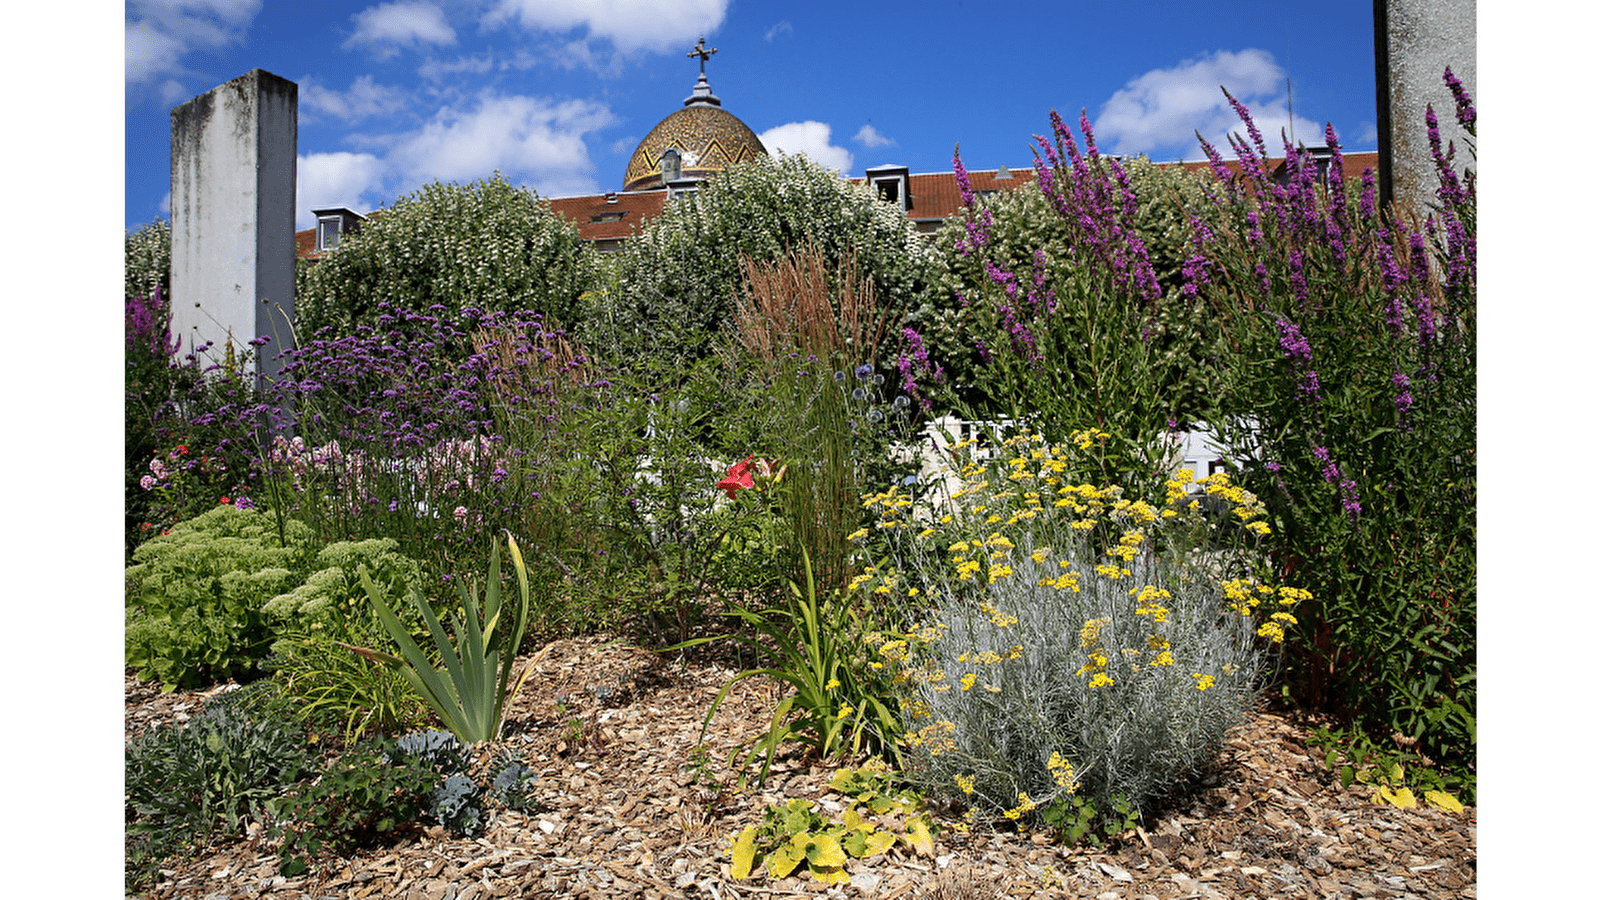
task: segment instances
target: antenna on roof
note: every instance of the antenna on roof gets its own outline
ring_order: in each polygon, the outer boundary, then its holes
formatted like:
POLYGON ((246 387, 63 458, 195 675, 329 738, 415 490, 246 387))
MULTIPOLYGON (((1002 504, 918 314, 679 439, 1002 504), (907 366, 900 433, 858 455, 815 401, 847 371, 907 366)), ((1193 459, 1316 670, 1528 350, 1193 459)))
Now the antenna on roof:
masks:
POLYGON ((1292 78, 1286 78, 1288 98, 1289 132, 1290 145, 1294 146, 1294 122, 1292 102, 1292 78))
POLYGON ((1285 22, 1286 36, 1285 50, 1286 54, 1286 77, 1289 123, 1289 134, 1290 146, 1294 146, 1294 122, 1292 102, 1292 58, 1292 47, 1289 41, 1289 32, 1287 19, 1285 22))

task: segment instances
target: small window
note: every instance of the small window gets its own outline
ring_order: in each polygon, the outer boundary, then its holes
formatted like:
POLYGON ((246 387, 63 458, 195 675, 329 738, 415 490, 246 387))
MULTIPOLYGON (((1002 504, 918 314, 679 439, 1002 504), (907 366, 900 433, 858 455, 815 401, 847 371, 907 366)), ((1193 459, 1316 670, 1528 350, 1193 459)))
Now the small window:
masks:
POLYGON ((891 203, 899 204, 899 192, 900 184, 898 180, 884 180, 876 183, 877 191, 879 199, 891 203))
POLYGON ((338 247, 344 233, 355 233, 365 218, 345 207, 312 208, 312 214, 316 217, 316 252, 321 253, 331 251, 338 247))
POLYGON ((336 216, 318 218, 317 247, 318 252, 331 251, 337 247, 342 229, 342 219, 336 216))
POLYGON ((621 221, 629 212, 625 210, 623 211, 603 213, 590 217, 590 223, 605 223, 621 221))

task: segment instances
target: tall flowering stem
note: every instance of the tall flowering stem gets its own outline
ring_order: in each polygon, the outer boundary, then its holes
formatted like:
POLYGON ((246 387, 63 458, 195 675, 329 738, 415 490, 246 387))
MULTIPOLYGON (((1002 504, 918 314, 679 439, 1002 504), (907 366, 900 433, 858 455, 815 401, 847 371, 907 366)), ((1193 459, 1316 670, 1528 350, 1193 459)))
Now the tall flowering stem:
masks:
MULTIPOLYGON (((1308 702, 1353 713, 1375 732, 1416 738, 1434 756, 1470 765, 1475 741, 1475 352, 1476 318, 1475 174, 1461 165, 1461 148, 1441 144, 1434 111, 1426 115, 1440 187, 1425 212, 1376 207, 1372 171, 1350 178, 1332 125, 1323 134, 1330 154, 1324 164, 1308 150, 1284 143, 1282 168, 1270 172, 1263 143, 1243 104, 1233 102, 1250 138, 1230 141, 1241 164, 1211 196, 1227 224, 1197 237, 1189 287, 1235 353, 1209 418, 1244 483, 1265 501, 1276 519, 1271 542, 1280 566, 1319 598, 1300 615, 1290 659, 1294 686, 1308 702)), ((1460 125, 1475 135, 1475 109, 1459 82, 1447 71, 1460 125)), ((1206 148, 1219 171, 1221 154, 1206 148)))
POLYGON ((1096 470, 1080 473, 1081 479, 1122 484, 1132 493, 1157 495, 1170 462, 1170 425, 1192 417, 1192 372, 1182 363, 1193 357, 1193 334, 1172 326, 1171 309, 1191 306, 1195 298, 1162 290, 1138 226, 1140 200, 1120 160, 1100 154, 1088 116, 1078 118, 1078 134, 1053 112, 1050 135, 1036 137, 1034 172, 1037 193, 1020 202, 1036 203, 1038 211, 998 222, 957 152, 954 163, 965 206, 953 265, 960 283, 971 390, 961 401, 965 418, 1026 420, 1050 440, 1063 441, 1072 433, 1090 430, 1104 436, 1096 470), (1044 239, 1033 246, 1017 241, 1013 233, 1023 219, 1044 239))

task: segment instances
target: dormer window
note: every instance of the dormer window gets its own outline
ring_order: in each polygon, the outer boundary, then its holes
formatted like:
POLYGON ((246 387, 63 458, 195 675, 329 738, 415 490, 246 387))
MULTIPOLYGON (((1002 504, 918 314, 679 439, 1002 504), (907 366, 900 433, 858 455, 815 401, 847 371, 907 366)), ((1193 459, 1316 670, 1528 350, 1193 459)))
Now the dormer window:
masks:
POLYGON ((364 217, 347 208, 338 208, 314 209, 313 214, 317 217, 316 236, 316 251, 320 253, 336 249, 343 234, 348 232, 352 233, 357 230, 364 217))
POLYGON ((867 182, 879 199, 895 205, 903 211, 909 210, 913 207, 909 189, 909 168, 902 166, 885 165, 866 170, 867 182))
POLYGON ((669 184, 682 178, 682 153, 675 148, 669 148, 661 154, 660 163, 663 184, 669 184))

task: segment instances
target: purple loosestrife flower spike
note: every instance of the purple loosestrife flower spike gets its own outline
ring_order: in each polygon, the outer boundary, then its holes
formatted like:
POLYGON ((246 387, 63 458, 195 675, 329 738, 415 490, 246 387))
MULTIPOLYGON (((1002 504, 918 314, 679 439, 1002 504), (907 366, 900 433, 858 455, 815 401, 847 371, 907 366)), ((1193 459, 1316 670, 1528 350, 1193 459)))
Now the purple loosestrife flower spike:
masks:
POLYGON ((1458 123, 1470 132, 1475 133, 1475 123, 1476 113, 1472 103, 1472 99, 1460 81, 1447 65, 1444 74, 1444 80, 1451 92, 1456 104, 1456 115, 1458 123))

